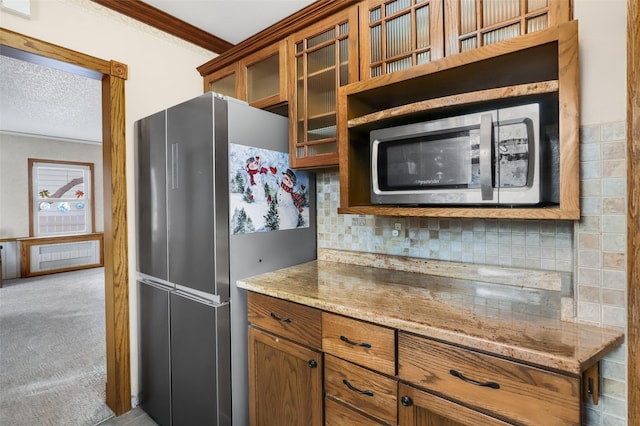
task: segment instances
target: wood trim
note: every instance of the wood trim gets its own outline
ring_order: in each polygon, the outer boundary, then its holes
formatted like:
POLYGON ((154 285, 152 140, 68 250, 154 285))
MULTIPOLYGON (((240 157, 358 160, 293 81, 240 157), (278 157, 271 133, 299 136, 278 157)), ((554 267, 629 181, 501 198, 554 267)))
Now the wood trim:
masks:
POLYGON ((110 61, 110 74, 111 76, 115 76, 121 78, 125 80, 128 78, 128 69, 127 65, 116 61, 111 60, 113 61, 110 61))
POLYGON ((627 253, 627 290, 628 316, 627 320, 628 376, 627 382, 628 396, 628 425, 640 424, 640 268, 640 108, 640 71, 638 71, 638 58, 640 54, 640 6, 636 0, 628 0, 627 5, 627 134, 628 144, 627 167, 628 193, 628 207, 627 226, 628 230, 627 253))
POLYGON ((126 128, 124 102, 125 87, 123 79, 110 76, 112 62, 103 60, 0 28, 0 45, 37 55, 40 59, 61 61, 60 63, 75 65, 91 72, 102 74, 103 144, 104 203, 105 211, 110 211, 112 215, 105 215, 104 247, 106 328, 107 334, 107 375, 106 402, 117 416, 131 410, 130 369, 129 315, 128 294, 128 261, 125 171, 124 166, 126 158, 125 145, 125 132, 126 128))
POLYGON ((580 125, 580 97, 578 25, 578 21, 572 21, 568 23, 558 25, 558 61, 559 105, 559 141, 562 141, 560 145, 560 208, 568 218, 580 219, 580 155, 580 137, 579 133, 580 125))
POLYGON ((552 0, 549 5, 549 26, 552 27, 560 24, 566 22, 573 20, 572 0, 552 0))
MULTIPOLYGON (((0 28, 0 44, 6 46, 43 57, 95 71, 101 74, 109 74, 111 69, 111 65, 109 61, 102 60, 91 56, 82 54, 59 46, 35 39, 24 36, 6 29, 0 28)), ((48 63, 44 65, 59 69, 55 64, 48 63)))
POLYGON ((105 300, 107 331, 106 335, 107 361, 107 375, 106 402, 118 415, 131 409, 130 355, 129 319, 128 254, 126 182, 125 94, 125 79, 112 76, 105 76, 102 83, 103 137, 103 169, 104 205, 105 212, 111 212, 105 216, 104 231, 106 235, 104 263, 106 272, 105 281, 105 300))
POLYGON ((318 0, 303 9, 283 19, 275 24, 239 43, 234 48, 227 51, 197 68, 198 71, 203 77, 221 68, 239 60, 250 54, 279 41, 284 38, 295 32, 306 28, 312 24, 349 6, 357 3, 359 0, 318 0))
POLYGON ((151 26, 172 35, 216 53, 220 54, 232 48, 233 44, 198 28, 165 12, 158 9, 139 0, 92 0, 93 2, 151 26))

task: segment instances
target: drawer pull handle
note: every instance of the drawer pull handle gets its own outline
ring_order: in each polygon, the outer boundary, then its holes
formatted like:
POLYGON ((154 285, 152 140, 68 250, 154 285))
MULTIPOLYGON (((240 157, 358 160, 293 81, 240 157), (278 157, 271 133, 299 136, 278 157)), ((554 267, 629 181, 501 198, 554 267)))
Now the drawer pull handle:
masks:
POLYGON ((270 312, 270 316, 274 319, 285 323, 290 323, 293 321, 289 318, 281 318, 276 315, 277 314, 271 313, 270 312))
POLYGON ((346 337, 344 336, 340 336, 340 340, 350 345, 354 346, 358 346, 366 348, 371 348, 371 344, 367 343, 357 343, 352 341, 346 337))
POLYGON ((358 389, 351 385, 347 379, 343 379, 343 383, 347 388, 356 393, 372 397, 374 396, 374 392, 370 390, 362 390, 358 389))
POLYGON ((471 384, 484 387, 489 387, 493 389, 499 389, 500 387, 499 383, 489 381, 484 383, 475 381, 471 379, 466 378, 463 374, 454 369, 450 370, 450 374, 454 376, 459 378, 464 381, 471 384))

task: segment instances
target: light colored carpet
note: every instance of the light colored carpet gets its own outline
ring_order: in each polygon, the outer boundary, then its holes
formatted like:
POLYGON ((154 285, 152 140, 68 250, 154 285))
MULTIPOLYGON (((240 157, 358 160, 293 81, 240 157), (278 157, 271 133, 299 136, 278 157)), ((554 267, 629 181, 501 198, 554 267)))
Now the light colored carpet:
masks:
POLYGON ((92 426, 114 415, 105 403, 106 363, 105 346, 105 321, 103 267, 79 271, 47 275, 42 277, 4 281, 0 293, 0 425, 27 426, 37 425, 92 426))

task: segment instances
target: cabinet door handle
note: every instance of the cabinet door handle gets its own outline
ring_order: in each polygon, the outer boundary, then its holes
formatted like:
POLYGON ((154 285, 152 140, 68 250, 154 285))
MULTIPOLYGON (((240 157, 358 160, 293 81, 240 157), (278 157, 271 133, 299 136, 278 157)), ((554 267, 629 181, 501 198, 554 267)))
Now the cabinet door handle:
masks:
POLYGON ((372 397, 374 396, 374 392, 370 390, 362 390, 358 389, 351 385, 347 379, 343 379, 343 384, 350 390, 359 394, 360 394, 372 397))
POLYGON ((401 404, 406 407, 408 407, 413 405, 413 402, 411 398, 410 397, 405 395, 401 397, 401 404))
POLYGON ((489 381, 485 382, 480 382, 467 378, 461 373, 456 370, 451 369, 453 370, 450 370, 450 374, 461 379, 462 380, 470 384, 471 384, 484 387, 489 387, 493 389, 499 389, 500 387, 499 383, 489 381))
POLYGON ((311 368, 316 368, 318 364, 317 365, 317 361, 312 359, 308 361, 308 366, 311 368))
POLYGON ((278 316, 272 312, 270 314, 271 318, 272 318, 278 321, 286 323, 290 323, 293 321, 289 318, 282 318, 278 316))
POLYGON ((361 343, 354 342, 349 339, 346 337, 341 335, 340 338, 340 340, 350 345, 354 346, 358 346, 366 348, 371 348, 371 344, 365 342, 361 343))

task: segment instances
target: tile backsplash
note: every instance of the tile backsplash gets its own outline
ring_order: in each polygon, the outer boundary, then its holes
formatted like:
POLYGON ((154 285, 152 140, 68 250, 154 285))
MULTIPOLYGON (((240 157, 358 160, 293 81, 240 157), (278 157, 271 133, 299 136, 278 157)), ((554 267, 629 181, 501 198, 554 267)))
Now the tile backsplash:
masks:
MULTIPOLYGON (((569 272, 573 272, 573 224, 569 221, 547 221, 464 219, 451 219, 341 215, 336 214, 339 202, 331 196, 318 203, 318 247, 379 253, 442 260, 569 272), (398 236, 392 235, 397 223, 401 229, 398 236)), ((324 173, 318 178, 319 197, 339 191, 338 175, 334 173, 324 173)))
MULTIPOLYGON (((581 221, 565 221, 423 218, 353 215, 339 215, 339 176, 336 170, 317 173, 318 200, 317 204, 318 248, 344 250, 432 259, 555 271, 572 273, 574 278, 575 312, 577 321, 608 327, 626 328, 626 207, 627 203, 626 176, 626 126, 623 121, 581 127, 581 221), (401 227, 397 237, 393 232, 396 227, 401 227)), ((626 345, 609 355, 601 364, 603 397, 597 407, 590 403, 584 404, 586 425, 626 425, 626 345)))

